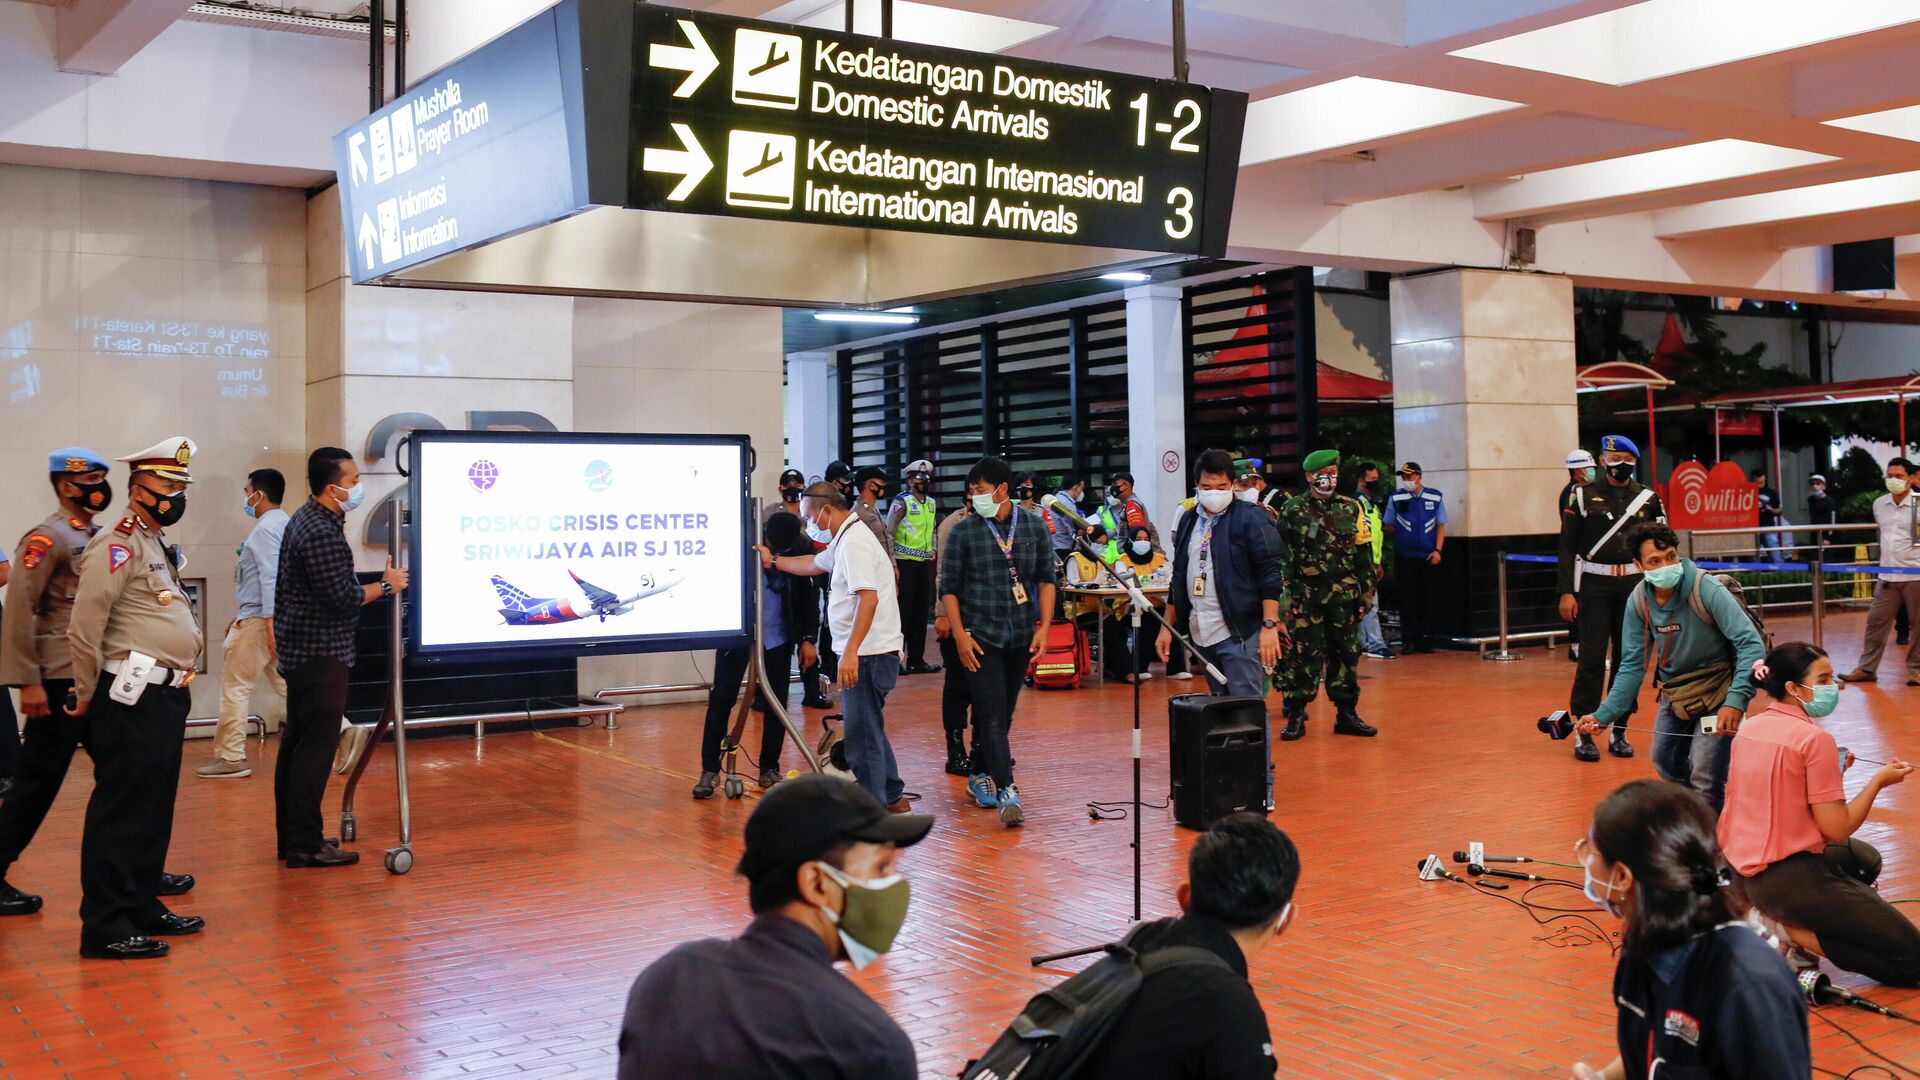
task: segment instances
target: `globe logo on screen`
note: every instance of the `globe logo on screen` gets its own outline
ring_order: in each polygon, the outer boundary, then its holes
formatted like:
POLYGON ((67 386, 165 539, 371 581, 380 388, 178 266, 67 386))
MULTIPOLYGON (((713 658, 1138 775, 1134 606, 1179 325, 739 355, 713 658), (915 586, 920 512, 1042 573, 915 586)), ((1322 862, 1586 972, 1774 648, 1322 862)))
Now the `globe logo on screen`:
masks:
POLYGON ((479 459, 471 464, 468 471, 468 480, 477 491, 486 492, 498 482, 499 474, 497 466, 489 460, 479 459))
POLYGON ((612 470, 610 465, 602 460, 595 460, 587 465, 584 473, 586 484, 589 490, 597 493, 609 490, 612 485, 612 470))

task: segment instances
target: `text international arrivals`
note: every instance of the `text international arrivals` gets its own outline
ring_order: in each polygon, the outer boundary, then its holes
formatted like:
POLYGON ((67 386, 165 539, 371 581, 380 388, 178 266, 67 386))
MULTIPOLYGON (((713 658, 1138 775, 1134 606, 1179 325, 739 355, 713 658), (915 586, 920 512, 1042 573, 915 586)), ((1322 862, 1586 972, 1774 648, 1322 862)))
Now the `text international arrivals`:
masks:
MULTIPOLYGON (((932 193, 948 185, 968 187, 978 185, 981 167, 977 162, 899 153, 889 148, 874 149, 863 143, 856 147, 836 146, 832 140, 813 138, 808 143, 807 162, 809 169, 827 173, 912 182, 932 193)), ((1031 168, 1016 162, 1003 162, 990 158, 985 161, 986 187, 1027 193, 1138 204, 1144 199, 1144 177, 1103 177, 1091 169, 1075 172, 1031 168)))

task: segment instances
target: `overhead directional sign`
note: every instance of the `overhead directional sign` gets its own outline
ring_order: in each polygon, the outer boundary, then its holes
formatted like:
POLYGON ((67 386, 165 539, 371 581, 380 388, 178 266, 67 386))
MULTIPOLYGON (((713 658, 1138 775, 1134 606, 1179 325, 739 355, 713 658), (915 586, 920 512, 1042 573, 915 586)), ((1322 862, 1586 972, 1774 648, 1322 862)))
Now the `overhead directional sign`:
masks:
POLYGON ((671 9, 643 3, 635 7, 630 207, 1197 254, 1223 253, 1246 101, 1242 94, 1182 83, 671 9))
MULTIPOLYGON (((578 37, 576 0, 567 0, 424 80, 396 101, 334 138, 343 221, 352 281, 367 281, 456 250, 472 247, 579 211, 585 201, 585 147, 571 133, 578 130, 578 47, 562 48, 563 41, 578 37)), ((686 56, 689 85, 697 86, 703 63, 698 56, 686 56)), ((702 50, 663 54, 664 63, 702 50)))

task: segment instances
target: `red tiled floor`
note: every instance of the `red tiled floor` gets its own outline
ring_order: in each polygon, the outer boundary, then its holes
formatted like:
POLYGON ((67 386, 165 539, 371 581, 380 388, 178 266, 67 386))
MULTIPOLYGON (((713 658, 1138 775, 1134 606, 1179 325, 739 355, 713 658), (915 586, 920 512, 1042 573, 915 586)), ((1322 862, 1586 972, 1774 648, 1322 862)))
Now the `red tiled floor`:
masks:
MULTIPOLYGON (((238 782, 183 781, 170 868, 197 873, 201 887, 176 909, 206 915, 211 928, 156 964, 78 961, 77 837, 89 774, 83 760, 13 882, 49 896, 42 915, 0 921, 0 1074, 13 1077, 509 1076, 610 1073, 624 993, 638 969, 679 941, 738 930, 746 918, 744 887, 730 874, 751 802, 690 802, 697 706, 630 711, 621 728, 414 741, 416 868, 405 878, 386 875, 378 858, 395 834, 389 755, 374 761, 360 801, 361 866, 343 871, 284 871, 272 862, 270 769, 238 782)), ((1592 803, 1621 781, 1650 774, 1643 733, 1637 759, 1581 766, 1533 730, 1533 718, 1563 702, 1572 669, 1560 653, 1528 652, 1523 663, 1495 664, 1458 654, 1366 663, 1362 713, 1384 730, 1379 740, 1333 739, 1326 705, 1316 705, 1307 741, 1279 745, 1278 823, 1299 842, 1305 867, 1294 931, 1252 963, 1287 1077, 1565 1076, 1571 1060, 1605 1061, 1612 1043, 1609 951, 1456 884, 1417 881, 1414 861, 1482 839, 1490 849, 1564 861, 1592 803)), ((1112 938, 1130 915, 1130 824, 1088 821, 1084 802, 1127 798, 1129 688, 1026 694, 1014 733, 1029 824, 1014 832, 965 804, 960 782, 942 774, 936 677, 905 678, 888 711, 904 774, 942 822, 906 860, 916 905, 893 953, 859 979, 916 1039, 925 1076, 952 1076, 1034 992, 1061 975, 1029 968, 1029 954, 1112 938)), ((1881 687, 1848 691, 1832 724, 1842 743, 1871 758, 1920 753, 1909 741, 1920 691, 1902 687, 1890 662, 1881 687)), ((1886 894, 1920 897, 1920 868, 1897 834, 1920 820, 1920 789, 1893 788, 1862 835, 1887 853, 1886 894)), ((1149 809, 1143 825, 1146 912, 1167 915, 1191 834, 1149 809)), ((1165 797, 1165 698, 1197 687, 1156 679, 1144 688, 1147 799, 1165 797)), ((1920 1038, 1895 1021, 1822 1009, 1895 1060, 1920 1066, 1920 1038)), ((1871 1061, 1826 1022, 1813 1021, 1817 1065, 1841 1072, 1871 1061)), ((1852 659, 1862 617, 1850 614, 1828 628, 1842 662, 1852 659)), ((1867 988, 1879 1000, 1920 1013, 1920 992, 1867 988)), ((1584 910, 1577 891, 1553 888, 1541 900, 1584 910)))

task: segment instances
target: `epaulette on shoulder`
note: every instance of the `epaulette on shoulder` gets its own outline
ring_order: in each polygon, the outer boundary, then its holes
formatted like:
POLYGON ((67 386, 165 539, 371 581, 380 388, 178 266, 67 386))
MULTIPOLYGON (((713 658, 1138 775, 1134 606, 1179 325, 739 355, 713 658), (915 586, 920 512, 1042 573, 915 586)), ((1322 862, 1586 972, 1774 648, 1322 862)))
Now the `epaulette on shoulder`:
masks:
POLYGON ((115 527, 115 531, 121 534, 130 536, 134 534, 138 527, 138 522, 133 516, 129 515, 121 520, 115 527))

